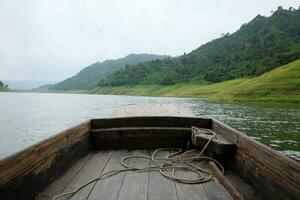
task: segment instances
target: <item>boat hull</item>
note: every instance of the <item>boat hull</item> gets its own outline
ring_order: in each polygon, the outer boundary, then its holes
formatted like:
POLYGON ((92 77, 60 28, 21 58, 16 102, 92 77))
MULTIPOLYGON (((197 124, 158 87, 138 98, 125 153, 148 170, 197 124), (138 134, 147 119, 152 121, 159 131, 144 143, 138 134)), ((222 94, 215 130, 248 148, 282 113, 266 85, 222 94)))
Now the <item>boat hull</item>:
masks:
POLYGON ((61 175, 77 161, 92 151, 103 149, 154 149, 160 147, 177 147, 186 148, 188 142, 192 147, 191 140, 191 127, 194 126, 201 128, 211 129, 236 145, 237 149, 234 154, 223 156, 213 155, 223 163, 226 169, 232 171, 253 188, 258 195, 263 199, 297 199, 300 195, 300 167, 299 163, 268 147, 258 142, 253 140, 244 134, 216 120, 193 117, 173 117, 163 116, 161 117, 133 117, 93 119, 77 126, 64 131, 1 161, 0 162, 0 196, 4 199, 32 199, 48 185, 61 175))

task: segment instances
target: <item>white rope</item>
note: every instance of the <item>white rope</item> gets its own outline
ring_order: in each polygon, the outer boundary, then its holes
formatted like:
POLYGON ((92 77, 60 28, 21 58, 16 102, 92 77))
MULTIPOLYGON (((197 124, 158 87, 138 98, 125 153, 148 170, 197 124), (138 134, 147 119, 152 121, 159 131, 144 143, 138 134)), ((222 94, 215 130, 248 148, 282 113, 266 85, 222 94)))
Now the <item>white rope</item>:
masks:
POLYGON ((140 155, 132 155, 124 157, 120 161, 121 165, 125 167, 124 169, 119 169, 110 171, 103 174, 91 180, 72 191, 68 192, 62 193, 53 197, 53 200, 56 200, 61 197, 68 195, 72 196, 88 185, 92 183, 117 174, 123 172, 127 171, 146 172, 154 170, 158 170, 161 175, 171 180, 183 183, 190 184, 194 184, 207 182, 211 180, 213 175, 211 171, 205 169, 192 163, 197 162, 204 160, 205 161, 214 161, 224 174, 224 169, 222 165, 216 160, 212 158, 208 157, 202 155, 206 149, 209 144, 216 135, 215 133, 211 131, 212 136, 205 145, 201 151, 197 150, 188 150, 188 146, 185 152, 180 148, 160 148, 155 150, 150 156, 140 155), (131 166, 125 162, 127 160, 137 158, 147 159, 152 162, 147 166, 143 167, 131 166), (180 171, 191 172, 197 175, 196 178, 188 179, 176 176, 176 172, 180 171), (168 154, 165 158, 158 158, 157 154, 162 151, 176 151, 168 154), (165 173, 168 171, 172 171, 172 174, 165 173))

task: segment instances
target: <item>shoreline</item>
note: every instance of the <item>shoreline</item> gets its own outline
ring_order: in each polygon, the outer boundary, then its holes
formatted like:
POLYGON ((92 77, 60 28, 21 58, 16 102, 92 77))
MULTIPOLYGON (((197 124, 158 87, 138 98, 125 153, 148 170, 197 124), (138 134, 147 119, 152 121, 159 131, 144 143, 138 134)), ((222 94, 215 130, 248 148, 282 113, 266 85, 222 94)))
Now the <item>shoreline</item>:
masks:
MULTIPOLYGON (((132 91, 128 92, 127 91, 119 92, 115 92, 112 90, 101 93, 92 92, 96 89, 92 89, 90 90, 73 90, 65 91, 49 90, 41 92, 27 91, 3 91, 3 93, 9 93, 13 92, 20 93, 37 93, 60 94, 74 94, 97 95, 111 95, 126 96, 130 96, 139 97, 137 96, 146 97, 152 97, 175 98, 187 98, 196 99, 217 103, 223 103, 243 105, 250 105, 266 107, 277 108, 283 108, 300 109, 300 99, 293 99, 289 101, 284 101, 284 99, 276 98, 269 98, 268 100, 264 99, 259 99, 253 100, 252 98, 249 102, 249 99, 226 99, 210 98, 210 96, 185 96, 167 95, 163 94, 159 95, 145 94, 141 94, 137 91, 136 93, 132 91)), ((100 88, 95 88, 98 89, 100 88)))

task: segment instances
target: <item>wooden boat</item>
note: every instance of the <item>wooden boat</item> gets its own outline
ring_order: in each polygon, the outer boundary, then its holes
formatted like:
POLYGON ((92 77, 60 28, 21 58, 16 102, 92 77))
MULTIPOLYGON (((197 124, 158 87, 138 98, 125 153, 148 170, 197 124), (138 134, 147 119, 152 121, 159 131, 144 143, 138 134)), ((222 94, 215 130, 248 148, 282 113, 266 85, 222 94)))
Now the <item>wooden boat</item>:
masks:
MULTIPOLYGON (((254 140, 232 128, 216 120, 194 117, 173 117, 164 116, 160 117, 126 117, 95 119, 90 120, 67 130, 0 161, 0 199, 52 199, 54 195, 73 190, 87 181, 107 171, 122 167, 118 160, 123 156, 135 154, 145 154, 149 155, 151 150, 164 147, 175 147, 186 148, 188 141, 192 146, 191 135, 191 127, 205 128, 212 131, 234 145, 236 149, 222 155, 222 151, 217 153, 214 142, 210 143, 207 152, 223 164, 225 171, 225 178, 246 199, 300 199, 300 167, 299 163, 268 147, 254 140)), ((138 173, 127 171, 103 180, 99 180, 87 186, 74 195, 67 198, 74 199, 202 199, 232 199, 232 197, 216 177, 211 181, 200 184, 186 184, 166 179, 156 171, 150 171, 143 173, 138 173)), ((66 196, 59 199, 67 199, 66 196)))

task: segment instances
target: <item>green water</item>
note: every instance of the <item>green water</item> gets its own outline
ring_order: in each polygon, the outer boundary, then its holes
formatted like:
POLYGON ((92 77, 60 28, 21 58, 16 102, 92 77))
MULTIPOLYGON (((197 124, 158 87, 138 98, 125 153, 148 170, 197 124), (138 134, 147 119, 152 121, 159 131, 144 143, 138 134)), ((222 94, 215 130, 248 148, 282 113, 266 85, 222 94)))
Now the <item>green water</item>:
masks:
POLYGON ((121 106, 132 104, 183 104, 191 107, 196 115, 204 117, 215 118, 239 130, 244 132, 253 138, 266 144, 277 150, 281 151, 288 156, 300 161, 300 109, 287 108, 276 105, 276 107, 268 106, 245 105, 237 104, 215 103, 197 99, 185 98, 172 98, 150 97, 103 95, 71 94, 49 94, 27 93, 0 93, 0 159, 24 148, 28 146, 36 143, 65 129, 91 118, 109 117, 114 110, 121 106))
POLYGON ((300 109, 295 109, 282 104, 281 108, 279 104, 273 107, 269 103, 268 106, 256 105, 253 104, 249 105, 236 104, 218 103, 209 102, 203 103, 202 101, 197 103, 196 99, 194 108, 196 115, 215 118, 243 132, 252 138, 270 146, 275 149, 281 151, 288 156, 300 161, 300 109))

